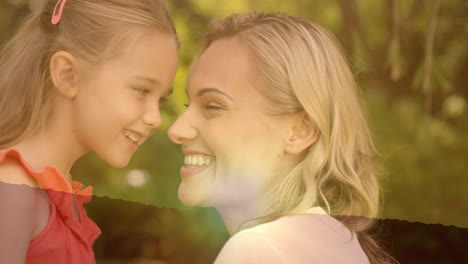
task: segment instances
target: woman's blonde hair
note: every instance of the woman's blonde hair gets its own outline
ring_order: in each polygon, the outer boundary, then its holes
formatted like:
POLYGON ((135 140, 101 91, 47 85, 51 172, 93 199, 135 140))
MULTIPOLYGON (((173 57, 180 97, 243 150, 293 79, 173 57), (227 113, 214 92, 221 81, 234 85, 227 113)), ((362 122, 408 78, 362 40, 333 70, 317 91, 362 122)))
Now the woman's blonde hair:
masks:
POLYGON ((46 0, 43 6, 29 15, 16 34, 3 48, 0 55, 0 114, 0 149, 13 145, 42 128, 51 110, 55 96, 50 77, 49 64, 52 55, 58 51, 67 51, 91 65, 95 66, 115 55, 130 42, 147 33, 156 31, 172 35, 178 44, 177 36, 174 25, 162 0, 70 0, 66 2, 60 22, 56 25, 51 23, 52 13, 58 0, 46 0))
POLYGON ((333 34, 319 25, 305 19, 284 14, 258 13, 236 14, 221 20, 214 20, 211 24, 200 52, 200 55, 216 40, 228 37, 238 37, 247 47, 259 72, 255 75, 259 89, 274 106, 271 110, 273 114, 282 115, 304 111, 314 126, 320 133, 320 137, 311 147, 306 150, 305 157, 284 179, 275 191, 271 217, 263 218, 271 220, 281 215, 300 212, 313 206, 321 206, 355 232, 372 263, 386 263, 387 256, 367 233, 373 223, 372 218, 378 216, 380 199, 379 182, 373 159, 375 151, 361 104, 356 82, 347 62, 344 54, 333 34))

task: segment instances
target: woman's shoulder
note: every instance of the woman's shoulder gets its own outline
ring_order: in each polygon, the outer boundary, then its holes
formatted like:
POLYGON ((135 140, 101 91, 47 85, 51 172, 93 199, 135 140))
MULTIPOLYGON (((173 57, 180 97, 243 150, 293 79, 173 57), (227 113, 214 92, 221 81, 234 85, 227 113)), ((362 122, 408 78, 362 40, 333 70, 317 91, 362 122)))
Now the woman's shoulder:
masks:
MULTIPOLYGON (((313 262, 322 263, 368 263, 367 258, 358 241, 356 235, 349 231, 345 226, 329 215, 325 214, 297 214, 283 217, 274 221, 258 225, 254 227, 241 231, 235 235, 227 242, 218 259, 224 260, 216 263, 237 263, 225 261, 225 259, 238 258, 246 258, 250 259, 255 256, 255 261, 262 261, 270 263, 309 263, 313 262)), ((244 260, 242 261, 246 263, 251 263, 244 260)))
POLYGON ((243 263, 249 264, 250 263, 286 263, 288 262, 278 261, 283 259, 283 254, 279 249, 277 245, 275 245, 276 241, 263 232, 258 232, 254 229, 247 229, 237 233, 229 239, 222 249, 214 264, 243 263))
POLYGON ((340 222, 331 216, 325 213, 303 213, 301 214, 293 214, 285 216, 273 221, 258 225, 242 231, 246 233, 262 235, 270 238, 274 240, 282 240, 286 239, 301 240, 307 240, 309 244, 315 242, 319 242, 322 246, 327 240, 332 240, 336 242, 352 240, 355 235, 345 226, 340 222))

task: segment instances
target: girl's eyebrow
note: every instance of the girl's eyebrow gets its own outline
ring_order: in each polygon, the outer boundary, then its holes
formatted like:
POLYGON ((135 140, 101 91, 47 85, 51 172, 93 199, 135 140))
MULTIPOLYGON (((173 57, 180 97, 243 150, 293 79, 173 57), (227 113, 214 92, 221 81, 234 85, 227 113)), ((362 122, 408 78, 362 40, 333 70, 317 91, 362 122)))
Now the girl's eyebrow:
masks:
POLYGON ((164 97, 169 97, 173 92, 173 87, 171 86, 169 90, 165 95, 164 93, 164 97))
MULTIPOLYGON (((141 76, 138 75, 133 77, 136 79, 150 83, 152 87, 159 86, 161 85, 161 83, 160 81, 149 77, 141 76)), ((169 90, 165 95, 165 98, 173 93, 173 87, 171 86, 169 90)))
POLYGON ((138 76, 134 76, 133 78, 139 80, 151 83, 152 86, 155 86, 160 85, 160 81, 149 77, 137 75, 138 76))
POLYGON ((231 96, 219 89, 215 88, 202 88, 204 89, 200 89, 196 94, 197 97, 199 97, 206 93, 210 93, 211 92, 220 94, 228 98, 233 101, 235 100, 231 97, 231 96))

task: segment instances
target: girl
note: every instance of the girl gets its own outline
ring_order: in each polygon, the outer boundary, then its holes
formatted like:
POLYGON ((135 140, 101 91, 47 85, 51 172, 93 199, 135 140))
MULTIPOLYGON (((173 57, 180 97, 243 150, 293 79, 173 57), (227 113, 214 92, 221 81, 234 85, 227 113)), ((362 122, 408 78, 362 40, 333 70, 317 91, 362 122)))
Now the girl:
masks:
POLYGON ((91 188, 81 190, 82 185, 72 181, 70 171, 75 161, 89 151, 94 151, 109 164, 116 167, 126 166, 135 151, 160 126, 159 102, 171 93, 171 86, 177 67, 177 51, 178 43, 174 27, 162 0, 73 0, 65 1, 49 0, 38 10, 32 13, 16 34, 3 50, 0 60, 0 149, 0 263, 95 263, 92 245, 100 233, 99 229, 86 215, 83 205, 91 196, 91 188))
POLYGON ((388 259, 367 232, 379 210, 379 185, 373 163, 374 149, 360 103, 356 84, 342 52, 332 34, 320 26, 302 18, 279 14, 254 13, 232 16, 212 23, 190 75, 187 91, 190 103, 168 132, 172 141, 181 145, 185 156, 185 164, 181 169, 180 199, 187 205, 214 206, 220 213, 232 237, 223 248, 215 263, 387 263, 388 259))

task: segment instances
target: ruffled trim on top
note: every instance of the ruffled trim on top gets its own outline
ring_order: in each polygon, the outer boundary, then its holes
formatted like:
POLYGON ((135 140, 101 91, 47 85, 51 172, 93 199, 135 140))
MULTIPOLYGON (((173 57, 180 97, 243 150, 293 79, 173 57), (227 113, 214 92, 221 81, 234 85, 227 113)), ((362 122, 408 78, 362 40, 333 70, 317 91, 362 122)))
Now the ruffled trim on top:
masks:
POLYGON ((13 148, 0 153, 0 163, 8 156, 17 159, 20 163, 35 180, 40 184, 41 188, 45 190, 48 196, 50 201, 55 207, 66 225, 78 236, 89 245, 91 245, 101 232, 95 224, 87 218, 87 214, 82 205, 88 202, 92 199, 92 188, 91 186, 84 188, 83 184, 73 180, 70 185, 65 178, 56 168, 48 166, 44 167, 42 172, 37 172, 30 166, 28 162, 24 160, 19 152, 13 148), (79 222, 74 215, 72 209, 73 197, 75 199, 80 220, 79 222), (88 232, 83 232, 83 228, 88 228, 91 222, 92 234, 84 235, 88 232))
POLYGON ((28 162, 23 159, 21 155, 17 150, 13 149, 8 150, 0 153, 0 163, 4 160, 6 156, 15 157, 21 164, 36 181, 40 184, 43 189, 50 189, 55 191, 62 192, 72 193, 78 196, 87 196, 91 197, 93 189, 91 186, 84 188, 83 189, 84 185, 76 181, 72 181, 71 185, 67 182, 65 178, 56 168, 49 166, 45 166, 42 172, 37 172, 30 166, 28 162))

